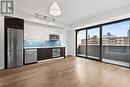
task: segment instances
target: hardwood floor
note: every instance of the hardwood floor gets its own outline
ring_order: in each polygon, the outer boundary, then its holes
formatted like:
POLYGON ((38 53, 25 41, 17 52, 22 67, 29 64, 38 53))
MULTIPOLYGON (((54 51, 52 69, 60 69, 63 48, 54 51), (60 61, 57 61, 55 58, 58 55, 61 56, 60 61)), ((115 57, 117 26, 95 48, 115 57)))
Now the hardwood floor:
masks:
POLYGON ((99 62, 91 60, 84 59, 80 58, 68 57, 65 59, 53 60, 39 63, 37 64, 28 65, 26 66, 13 69, 4 70, 0 71, 0 87, 130 87, 130 69, 112 65, 99 62))

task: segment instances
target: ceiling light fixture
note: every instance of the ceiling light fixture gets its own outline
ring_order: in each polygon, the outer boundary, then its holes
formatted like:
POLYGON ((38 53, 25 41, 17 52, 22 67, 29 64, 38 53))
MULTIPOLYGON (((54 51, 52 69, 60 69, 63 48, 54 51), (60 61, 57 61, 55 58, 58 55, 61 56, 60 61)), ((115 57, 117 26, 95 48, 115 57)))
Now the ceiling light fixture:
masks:
POLYGON ((54 18, 50 17, 41 15, 37 13, 36 12, 35 17, 41 18, 48 21, 52 21, 55 22, 57 20, 54 18))
POLYGON ((61 9, 57 2, 55 1, 54 1, 51 6, 49 10, 49 14, 52 16, 60 16, 61 14, 61 9))

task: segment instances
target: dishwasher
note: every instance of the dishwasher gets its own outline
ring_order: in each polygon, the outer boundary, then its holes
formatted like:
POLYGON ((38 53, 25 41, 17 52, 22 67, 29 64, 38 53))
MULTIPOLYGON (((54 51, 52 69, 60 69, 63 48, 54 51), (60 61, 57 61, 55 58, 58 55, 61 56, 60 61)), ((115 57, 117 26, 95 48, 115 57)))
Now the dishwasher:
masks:
POLYGON ((37 49, 25 49, 25 57, 24 64, 29 64, 38 62, 37 61, 37 49))

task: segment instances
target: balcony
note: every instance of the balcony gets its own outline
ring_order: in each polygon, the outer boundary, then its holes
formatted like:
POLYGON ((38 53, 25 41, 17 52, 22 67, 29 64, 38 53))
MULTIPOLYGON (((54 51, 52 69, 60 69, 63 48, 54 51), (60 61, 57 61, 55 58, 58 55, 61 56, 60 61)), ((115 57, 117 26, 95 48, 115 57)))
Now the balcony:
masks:
MULTIPOLYGON (((129 49, 130 51, 130 46, 124 46, 118 45, 120 46, 116 45, 118 46, 104 45, 102 47, 102 59, 103 61, 117 64, 118 63, 121 65, 128 66, 128 65, 130 61, 130 58, 129 51, 130 53, 129 49)), ((87 48, 87 52, 88 50, 87 55, 87 56, 95 59, 99 59, 100 55, 99 50, 100 52, 100 46, 98 45, 88 45, 87 48)), ((86 45, 81 45, 83 44, 79 45, 78 50, 78 54, 80 54, 85 55, 86 53, 86 45)))

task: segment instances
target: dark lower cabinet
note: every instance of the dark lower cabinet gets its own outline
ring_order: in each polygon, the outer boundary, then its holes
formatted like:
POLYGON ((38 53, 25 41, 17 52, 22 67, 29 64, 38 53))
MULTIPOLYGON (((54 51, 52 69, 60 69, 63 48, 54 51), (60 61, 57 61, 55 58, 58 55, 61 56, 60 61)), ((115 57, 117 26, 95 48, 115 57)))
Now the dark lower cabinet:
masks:
MULTIPOLYGON (((53 58, 53 55, 52 50, 57 48, 38 48, 37 51, 37 56, 38 60, 37 58, 38 61, 42 60, 51 59, 53 58)), ((65 59, 65 47, 60 47, 58 49, 60 48, 60 57, 64 57, 65 59)), ((55 56, 54 58, 56 58, 55 56)))
POLYGON ((52 57, 52 53, 51 48, 39 48, 38 47, 37 52, 38 61, 42 60, 49 59, 52 57))
POLYGON ((61 47, 60 50, 60 57, 64 57, 65 59, 65 47, 61 47))

